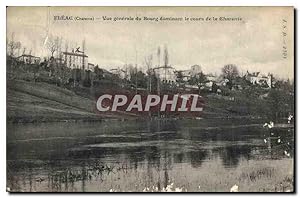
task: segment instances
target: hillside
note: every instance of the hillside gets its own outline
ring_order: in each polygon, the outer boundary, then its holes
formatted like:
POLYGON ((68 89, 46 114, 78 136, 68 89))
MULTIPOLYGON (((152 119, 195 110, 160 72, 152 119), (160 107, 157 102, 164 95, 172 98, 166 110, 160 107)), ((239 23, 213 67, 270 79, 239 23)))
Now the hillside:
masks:
MULTIPOLYGON (((40 82, 31 82, 20 80, 8 80, 7 85, 7 122, 38 122, 61 121, 95 121, 105 119, 121 119, 125 117, 125 113, 119 112, 112 114, 107 113, 105 114, 96 113, 96 106, 95 102, 89 98, 83 97, 76 94, 70 90, 46 83, 40 82)), ((126 115, 127 119, 128 115, 126 115)))

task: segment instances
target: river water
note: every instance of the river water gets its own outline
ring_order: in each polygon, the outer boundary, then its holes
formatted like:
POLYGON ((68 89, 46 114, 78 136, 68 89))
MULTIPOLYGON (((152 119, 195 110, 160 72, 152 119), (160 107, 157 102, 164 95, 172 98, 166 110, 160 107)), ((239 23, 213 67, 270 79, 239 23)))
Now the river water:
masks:
POLYGON ((233 119, 203 119, 199 120, 164 120, 142 121, 108 121, 88 123, 69 122, 63 123, 15 124, 7 124, 7 187, 12 191, 38 192, 43 191, 51 192, 64 191, 72 192, 127 191, 162 191, 170 184, 179 191, 207 191, 211 192, 222 191, 228 192, 233 185, 239 186, 239 191, 281 191, 290 190, 293 177, 293 127, 277 128, 271 131, 262 127, 264 122, 257 120, 233 119))

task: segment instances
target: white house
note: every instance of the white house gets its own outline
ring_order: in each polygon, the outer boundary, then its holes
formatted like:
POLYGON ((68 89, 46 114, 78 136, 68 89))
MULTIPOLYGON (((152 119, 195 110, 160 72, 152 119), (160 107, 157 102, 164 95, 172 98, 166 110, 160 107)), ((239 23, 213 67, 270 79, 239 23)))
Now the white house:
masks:
POLYGON ((33 56, 33 55, 24 54, 20 56, 17 58, 18 61, 23 62, 26 64, 39 64, 40 62, 40 57, 33 56))
POLYGON ((272 84, 272 75, 270 73, 267 75, 265 75, 259 72, 256 72, 250 73, 247 71, 246 75, 246 79, 250 81, 253 84, 257 84, 261 85, 265 84, 269 87, 267 88, 271 88, 272 84))
POLYGON ((169 83, 175 83, 176 81, 176 72, 175 68, 174 68, 170 66, 160 66, 162 67, 157 67, 153 69, 154 72, 156 76, 160 79, 161 79, 162 82, 169 83))
POLYGON ((220 80, 218 76, 213 74, 207 74, 206 77, 208 81, 213 82, 218 82, 220 80))
POLYGON ((72 69, 81 69, 85 70, 88 69, 88 56, 82 53, 70 52, 63 52, 63 56, 66 66, 72 69))
POLYGON ((119 68, 110 69, 109 72, 113 74, 117 75, 122 79, 127 79, 129 75, 130 74, 127 74, 126 70, 122 69, 118 67, 119 68))

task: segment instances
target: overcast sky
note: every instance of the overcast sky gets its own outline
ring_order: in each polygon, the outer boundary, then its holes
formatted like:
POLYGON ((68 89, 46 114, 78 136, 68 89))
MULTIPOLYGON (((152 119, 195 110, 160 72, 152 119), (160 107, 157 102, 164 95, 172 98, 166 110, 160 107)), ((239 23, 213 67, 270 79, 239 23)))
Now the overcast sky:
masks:
POLYGON ((86 43, 86 52, 89 57, 89 61, 107 69, 115 68, 126 63, 135 64, 137 58, 138 66, 144 66, 144 57, 153 54, 153 64, 157 64, 157 58, 156 53, 158 46, 168 46, 170 64, 177 69, 186 69, 195 64, 200 65, 205 73, 220 73, 222 67, 226 64, 235 64, 239 66, 240 72, 253 71, 270 72, 279 77, 293 79, 294 73, 293 42, 293 9, 289 7, 272 7, 268 8, 250 7, 239 8, 197 7, 192 8, 186 7, 161 8, 157 7, 149 8, 138 8, 118 7, 114 8, 86 7, 8 7, 7 12, 7 36, 9 40, 13 31, 15 35, 15 40, 21 41, 22 45, 31 50, 34 56, 45 56, 48 52, 44 45, 45 38, 50 35, 58 36, 68 41, 70 47, 80 46, 84 38, 86 43), (242 18, 238 21, 162 21, 158 22, 148 21, 105 21, 96 19, 103 16, 114 17, 120 16, 145 17, 203 17, 227 17, 242 18), (63 15, 85 17, 94 17, 95 21, 57 21, 53 19, 55 15, 59 16, 63 15), (287 58, 283 58, 282 51, 284 46, 288 47, 287 58), (287 21, 287 29, 283 29, 283 18, 287 21), (283 30, 287 33, 287 37, 283 37, 283 30))

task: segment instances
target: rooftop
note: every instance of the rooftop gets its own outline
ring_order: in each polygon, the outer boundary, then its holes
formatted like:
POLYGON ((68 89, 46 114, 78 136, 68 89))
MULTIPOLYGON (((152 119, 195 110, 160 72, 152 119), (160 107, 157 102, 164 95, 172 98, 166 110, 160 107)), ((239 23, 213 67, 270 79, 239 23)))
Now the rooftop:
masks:
POLYGON ((39 58, 41 57, 37 57, 32 55, 26 54, 24 54, 22 55, 17 58, 24 57, 30 57, 35 58, 39 58))
POLYGON ((68 55, 76 56, 85 57, 89 57, 87 55, 78 53, 70 52, 63 52, 63 54, 68 55))

